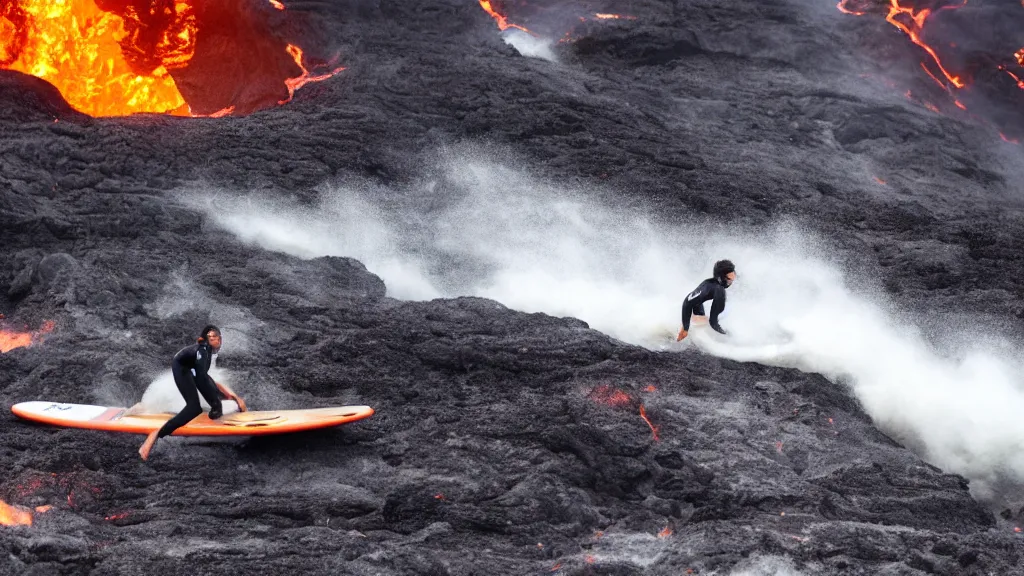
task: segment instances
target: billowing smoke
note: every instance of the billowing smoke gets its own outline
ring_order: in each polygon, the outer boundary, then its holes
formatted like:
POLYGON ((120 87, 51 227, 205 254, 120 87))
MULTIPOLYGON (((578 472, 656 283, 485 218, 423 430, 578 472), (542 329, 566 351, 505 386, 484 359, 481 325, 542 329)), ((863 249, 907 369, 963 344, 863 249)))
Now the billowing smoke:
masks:
POLYGON ((791 223, 781 223, 767 231, 697 222, 672 226, 661 224, 648 214, 597 200, 598 192, 555 187, 514 170, 463 156, 444 165, 444 177, 406 190, 376 190, 367 186, 326 190, 320 205, 310 209, 293 203, 223 194, 208 204, 193 203, 219 225, 251 243, 306 258, 324 255, 355 256, 386 281, 391 296, 410 300, 469 294, 491 298, 517 310, 575 316, 622 340, 656 349, 677 350, 694 345, 721 357, 793 367, 845 380, 882 429, 914 445, 931 462, 979 481, 975 489, 1002 477, 1024 481, 1024 457, 1017 448, 1024 437, 1024 384, 1013 346, 993 336, 980 342, 981 325, 940 342, 929 341, 901 310, 901 303, 887 301, 868 279, 847 275, 830 246, 791 223), (682 298, 709 274, 714 260, 726 257, 736 262, 739 274, 722 321, 729 337, 695 330, 692 339, 675 344, 682 298), (386 207, 372 198, 389 198, 386 207))

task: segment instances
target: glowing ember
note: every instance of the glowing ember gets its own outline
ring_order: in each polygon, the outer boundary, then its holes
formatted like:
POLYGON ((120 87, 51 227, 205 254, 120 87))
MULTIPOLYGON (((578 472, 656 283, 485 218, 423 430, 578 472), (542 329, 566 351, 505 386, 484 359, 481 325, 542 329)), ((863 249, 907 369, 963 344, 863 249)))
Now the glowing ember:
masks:
POLYGON ((632 401, 629 395, 623 391, 614 388, 608 385, 601 385, 594 388, 588 396, 593 400, 606 405, 618 407, 629 405, 632 401))
POLYGON ((592 555, 587 555, 585 558, 585 562, 588 564, 593 564, 595 561, 595 557, 592 555))
POLYGON ((438 500, 442 500, 442 501, 446 500, 445 496, 441 493, 437 493, 439 494, 435 494, 434 498, 438 500))
POLYGON ((24 510, 19 507, 9 505, 0 499, 0 525, 12 526, 19 525, 23 525, 32 526, 32 516, 31 512, 24 510))
POLYGON ((559 570, 561 568, 562 564, 561 563, 557 563, 551 568, 551 572, 555 572, 559 570))
POLYGON ((39 330, 32 332, 21 332, 8 330, 0 327, 0 353, 5 353, 17 348, 26 347, 42 342, 44 336, 53 331, 55 324, 51 321, 45 321, 39 330))
POLYGON ((878 183, 882 185, 886 185, 886 181, 880 178, 876 177, 874 177, 874 180, 878 183))
POLYGON ((1024 81, 1018 76, 1012 72, 1008 70, 1003 66, 997 68, 1010 76, 1016 83, 1018 87, 1024 90, 1024 81))
POLYGON ((125 518, 129 516, 130 512, 125 512, 121 513, 115 514, 103 518, 108 521, 111 521, 125 518))
POLYGON ((500 30, 504 31, 511 27, 532 34, 527 28, 515 24, 509 23, 506 17, 498 12, 493 8, 490 0, 479 0, 480 5, 496 22, 500 30))
POLYGON ((653 438, 655 441, 659 441, 659 437, 657 431, 657 427, 654 426, 648 418, 646 414, 644 406, 641 404, 639 408, 639 412, 641 417, 647 424, 650 428, 652 432, 653 438))
POLYGON ((598 13, 594 15, 597 19, 618 19, 635 20, 638 18, 635 16, 625 15, 602 13, 598 13))
POLYGON ((658 534, 658 538, 666 538, 672 535, 673 533, 672 529, 667 526, 661 530, 658 534))
POLYGON ((280 2, 277 0, 269 0, 270 3, 275 9, 280 10, 285 10, 285 6, 280 2))
POLYGON ((292 98, 296 90, 309 83, 322 81, 329 78, 340 71, 344 70, 344 67, 337 68, 327 73, 315 76, 310 73, 303 64, 302 60, 303 52, 299 47, 289 44, 287 50, 303 73, 299 77, 290 78, 285 80, 289 95, 287 99, 279 101, 279 105, 289 102, 292 98))
POLYGON ((6 32, 0 42, 0 67, 18 71, 45 79, 56 87, 72 107, 93 116, 112 116, 143 112, 188 114, 187 106, 168 71, 188 64, 195 50, 195 18, 191 0, 163 3, 163 12, 138 15, 131 6, 121 15, 101 10, 93 0, 9 0, 5 16, 0 16, 0 29, 6 32))
POLYGON ((645 389, 646 392, 654 392, 658 389, 653 385, 648 385, 645 389))

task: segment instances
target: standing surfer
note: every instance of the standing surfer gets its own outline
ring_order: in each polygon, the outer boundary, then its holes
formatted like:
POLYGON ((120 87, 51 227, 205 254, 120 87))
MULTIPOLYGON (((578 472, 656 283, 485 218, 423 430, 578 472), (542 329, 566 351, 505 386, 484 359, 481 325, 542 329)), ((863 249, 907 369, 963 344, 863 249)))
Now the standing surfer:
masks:
POLYGON ((158 439, 171 434, 201 414, 202 410, 199 398, 200 393, 210 406, 209 418, 218 420, 222 415, 221 396, 235 401, 242 412, 246 410, 244 401, 228 387, 214 381, 208 374, 214 356, 219 352, 222 342, 220 330, 215 326, 209 325, 204 327, 196 344, 185 347, 174 356, 172 363, 172 372, 176 386, 186 402, 186 406, 176 415, 166 422, 162 428, 151 433, 140 448, 139 453, 143 460, 147 460, 151 450, 158 439))

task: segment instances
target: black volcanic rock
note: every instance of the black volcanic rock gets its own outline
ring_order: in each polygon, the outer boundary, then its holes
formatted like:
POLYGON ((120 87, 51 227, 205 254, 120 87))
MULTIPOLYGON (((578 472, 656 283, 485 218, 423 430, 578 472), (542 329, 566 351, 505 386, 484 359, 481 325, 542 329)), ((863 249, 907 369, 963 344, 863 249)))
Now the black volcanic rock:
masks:
POLYGON ((469 297, 412 302, 389 298, 382 280, 350 257, 302 259, 255 247, 212 225, 187 202, 220 189, 316 201, 322 184, 354 177, 389 185, 415 180, 436 146, 476 141, 511 147, 552 179, 604 184, 666 215, 697 213, 728 222, 763 225, 780 216, 805 219, 841 247, 836 257, 859 264, 917 310, 943 308, 980 289, 980 311, 1007 318, 1024 317, 1024 236, 1016 148, 1008 152, 987 126, 939 114, 859 79, 858 47, 877 42, 882 32, 859 19, 780 0, 723 5, 651 2, 620 8, 639 19, 580 25, 577 40, 555 46, 562 65, 518 56, 476 2, 292 2, 288 7, 320 22, 352 66, 332 80, 302 89, 291 104, 242 118, 190 119, 151 116, 94 120, 75 115, 45 82, 0 71, 0 313, 20 324, 57 323, 44 343, 0 354, 0 398, 5 406, 31 399, 129 405, 207 321, 221 324, 227 341, 221 362, 254 408, 292 408, 365 403, 378 411, 371 419, 336 430, 234 441, 166 439, 146 463, 137 459, 139 437, 36 426, 0 415, 0 500, 28 507, 52 505, 28 527, 0 527, 0 572, 37 574, 238 573, 373 574, 721 574, 781 559, 804 574, 1009 574, 1019 571, 1021 544, 1010 523, 970 496, 966 479, 937 469, 877 429, 845 386, 814 374, 723 360, 697 353, 667 354, 625 344, 576 319, 518 312, 492 300, 469 297))

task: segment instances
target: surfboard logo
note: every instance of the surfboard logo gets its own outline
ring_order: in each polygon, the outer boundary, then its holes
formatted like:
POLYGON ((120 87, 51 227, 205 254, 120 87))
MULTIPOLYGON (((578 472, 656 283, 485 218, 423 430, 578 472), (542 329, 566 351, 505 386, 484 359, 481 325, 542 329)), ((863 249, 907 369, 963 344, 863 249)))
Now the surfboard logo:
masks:
POLYGON ((72 405, 53 403, 42 410, 45 412, 54 410, 59 411, 65 411, 73 409, 72 405))

